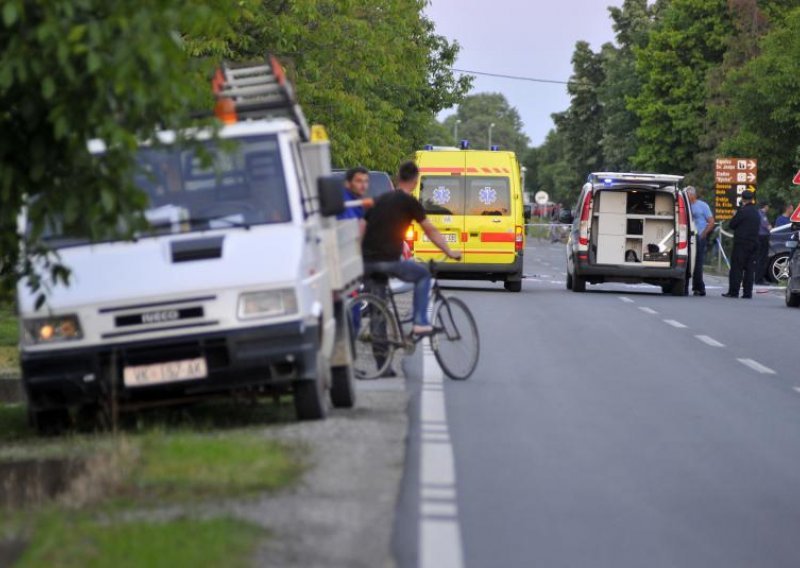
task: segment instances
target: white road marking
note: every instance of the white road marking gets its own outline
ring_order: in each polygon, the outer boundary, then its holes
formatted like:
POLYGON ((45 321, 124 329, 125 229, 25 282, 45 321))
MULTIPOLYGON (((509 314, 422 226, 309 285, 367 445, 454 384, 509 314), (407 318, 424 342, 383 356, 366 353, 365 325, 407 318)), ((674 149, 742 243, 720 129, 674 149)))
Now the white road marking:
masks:
POLYGON ((712 347, 724 348, 725 345, 710 337, 706 335, 696 335, 695 337, 702 342, 712 347))
POLYGON ((652 315, 657 315, 658 313, 657 311, 651 308, 647 307, 640 306, 638 309, 645 313, 652 315))
POLYGON ((800 387, 793 387, 793 389, 795 392, 800 393, 800 387))
POLYGON ((741 359, 740 357, 737 361, 757 372, 763 374, 767 374, 772 375, 776 374, 775 371, 763 365, 752 359, 741 359))
POLYGON ((662 320, 667 324, 673 327, 680 329, 685 329, 688 327, 687 326, 675 320, 667 319, 662 320))
POLYGON ((634 300, 628 297, 624 296, 619 296, 619 298, 622 302, 629 303, 634 303, 634 300))
POLYGON ((418 558, 419 568, 463 568, 463 550, 457 504, 456 478, 453 449, 450 440, 443 387, 444 375, 427 344, 423 352, 423 387, 421 393, 420 491, 419 553, 418 558))

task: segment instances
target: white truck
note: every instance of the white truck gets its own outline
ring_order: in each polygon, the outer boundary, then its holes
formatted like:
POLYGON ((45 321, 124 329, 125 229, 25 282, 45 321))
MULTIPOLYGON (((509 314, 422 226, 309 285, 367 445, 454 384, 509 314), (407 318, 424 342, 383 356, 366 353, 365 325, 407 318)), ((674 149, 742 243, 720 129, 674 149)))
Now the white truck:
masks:
MULTIPOLYGON (((147 195, 149 229, 132 241, 95 242, 50 231, 46 243, 56 249, 72 273, 70 285, 53 287, 43 308, 36 310, 36 298, 23 280, 17 289, 21 320, 21 367, 31 422, 41 431, 59 430, 77 418, 108 422, 115 411, 191 401, 218 396, 251 396, 291 391, 299 420, 325 418, 329 400, 337 407, 350 407, 355 403, 351 348, 343 302, 359 282, 363 271, 357 222, 334 219, 344 206, 340 181, 330 177, 329 143, 311 140, 310 130, 277 61, 272 57, 263 65, 221 69, 215 81, 218 114, 225 124, 215 138, 209 130, 191 134, 196 146, 176 144, 176 132, 160 132, 158 144, 142 144, 138 153, 137 184, 147 195)), ((104 143, 92 141, 89 150, 102 154, 104 143)))

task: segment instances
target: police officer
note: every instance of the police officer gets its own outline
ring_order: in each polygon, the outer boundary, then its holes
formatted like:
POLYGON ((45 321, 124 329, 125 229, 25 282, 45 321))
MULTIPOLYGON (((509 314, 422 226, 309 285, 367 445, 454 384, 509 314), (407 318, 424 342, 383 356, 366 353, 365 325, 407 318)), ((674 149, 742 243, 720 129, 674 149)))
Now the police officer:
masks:
POLYGON ((759 241, 759 230, 761 223, 761 216, 754 203, 754 193, 746 189, 741 195, 742 205, 730 223, 730 227, 734 232, 734 241, 729 278, 729 291, 722 296, 730 298, 737 298, 743 281, 743 291, 742 298, 752 298, 752 294, 759 241))

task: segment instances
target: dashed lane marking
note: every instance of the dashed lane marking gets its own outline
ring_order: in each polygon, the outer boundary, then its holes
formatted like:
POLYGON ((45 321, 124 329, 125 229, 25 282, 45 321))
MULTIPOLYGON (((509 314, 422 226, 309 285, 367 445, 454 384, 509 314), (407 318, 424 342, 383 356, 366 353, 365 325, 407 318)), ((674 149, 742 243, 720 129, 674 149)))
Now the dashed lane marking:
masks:
POLYGON ((622 302, 629 303, 634 303, 634 300, 628 297, 624 296, 620 296, 619 298, 622 302))
POLYGON ((765 374, 772 375, 776 374, 775 371, 767 367, 752 359, 741 359, 740 357, 737 361, 755 371, 761 374, 765 374))
POLYGON ((696 335, 695 337, 702 342, 707 345, 712 347, 723 348, 725 347, 725 345, 714 339, 706 335, 696 335))
POLYGON ((664 319, 663 322, 675 328, 680 329, 685 329, 688 327, 687 326, 675 320, 669 319, 664 319))
POLYGON ((800 393, 800 387, 793 387, 793 389, 795 392, 800 393))
POLYGON ((651 308, 647 307, 640 306, 638 309, 645 313, 652 315, 657 315, 658 313, 657 311, 651 308))

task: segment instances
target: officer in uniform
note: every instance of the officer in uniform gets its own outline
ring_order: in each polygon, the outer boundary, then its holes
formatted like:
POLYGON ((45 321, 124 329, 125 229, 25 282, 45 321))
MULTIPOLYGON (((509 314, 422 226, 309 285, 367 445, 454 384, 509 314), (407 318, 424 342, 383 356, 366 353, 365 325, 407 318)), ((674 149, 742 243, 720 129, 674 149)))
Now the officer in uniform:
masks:
POLYGON ((746 189, 741 195, 742 205, 731 221, 729 226, 734 232, 734 241, 729 278, 729 291, 722 296, 730 298, 738 298, 740 287, 743 282, 743 291, 742 298, 752 298, 752 294, 759 241, 759 230, 761 223, 761 216, 754 203, 754 193, 746 189))

